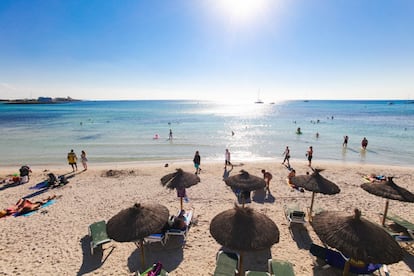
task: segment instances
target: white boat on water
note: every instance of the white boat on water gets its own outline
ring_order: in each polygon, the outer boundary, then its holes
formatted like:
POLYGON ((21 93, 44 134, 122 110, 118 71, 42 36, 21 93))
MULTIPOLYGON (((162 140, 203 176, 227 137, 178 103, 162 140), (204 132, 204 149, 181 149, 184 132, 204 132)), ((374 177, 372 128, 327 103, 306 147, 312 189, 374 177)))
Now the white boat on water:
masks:
POLYGON ((258 97, 257 100, 253 103, 258 104, 263 104, 264 103, 260 98, 260 89, 258 93, 258 97))

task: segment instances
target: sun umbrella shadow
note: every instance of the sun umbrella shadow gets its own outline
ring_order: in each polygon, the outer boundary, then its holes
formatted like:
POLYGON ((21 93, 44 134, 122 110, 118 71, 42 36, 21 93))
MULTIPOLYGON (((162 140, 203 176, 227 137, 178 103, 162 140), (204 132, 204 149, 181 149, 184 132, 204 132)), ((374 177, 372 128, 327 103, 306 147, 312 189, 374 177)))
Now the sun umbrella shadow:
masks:
POLYGON ((148 268, 152 264, 158 262, 158 261, 162 263, 163 267, 166 271, 170 271, 174 270, 182 263, 183 259, 183 251, 182 242, 179 238, 171 237, 165 245, 161 245, 160 243, 152 243, 144 245, 145 255, 147 267, 140 267, 142 266, 138 260, 141 258, 141 249, 137 249, 133 252, 128 259, 128 267, 131 272, 139 271, 143 271, 148 268))
POLYGON ((243 266, 246 271, 248 270, 255 271, 267 271, 268 269, 268 265, 267 261, 272 258, 271 252, 270 248, 266 248, 266 249, 254 251, 255 252, 246 252, 244 255, 244 262, 243 266))
POLYGON ((109 247, 104 249, 105 250, 99 249, 98 251, 98 247, 94 252, 94 255, 91 255, 91 251, 90 246, 91 239, 89 235, 86 235, 80 240, 83 254, 83 257, 82 264, 77 274, 79 276, 93 271, 97 269, 103 265, 109 256, 110 256, 114 249, 114 246, 109 247))
POLYGON ((414 271, 414 255, 413 255, 414 253, 411 253, 406 250, 404 250, 404 255, 403 260, 405 264, 409 267, 411 271, 414 271))
POLYGON ((263 189, 257 189, 259 190, 255 190, 253 193, 252 199, 254 202, 264 204, 266 200, 266 191, 263 189))
POLYGON ((289 228, 292 237, 296 244, 299 249, 303 249, 308 250, 310 249, 310 246, 313 242, 306 227, 302 224, 296 223, 292 223, 289 228))

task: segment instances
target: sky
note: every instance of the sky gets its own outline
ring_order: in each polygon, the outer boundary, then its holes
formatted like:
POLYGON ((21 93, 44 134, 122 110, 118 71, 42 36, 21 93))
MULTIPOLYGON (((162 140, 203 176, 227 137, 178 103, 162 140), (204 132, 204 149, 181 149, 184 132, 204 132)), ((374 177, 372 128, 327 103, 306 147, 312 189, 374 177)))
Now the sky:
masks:
POLYGON ((414 1, 410 0, 155 0, 30 0, 0 0, 0 99, 51 97, 68 97, 91 100, 126 99, 184 99, 230 101, 254 101, 259 98, 266 102, 295 99, 414 99, 414 1))

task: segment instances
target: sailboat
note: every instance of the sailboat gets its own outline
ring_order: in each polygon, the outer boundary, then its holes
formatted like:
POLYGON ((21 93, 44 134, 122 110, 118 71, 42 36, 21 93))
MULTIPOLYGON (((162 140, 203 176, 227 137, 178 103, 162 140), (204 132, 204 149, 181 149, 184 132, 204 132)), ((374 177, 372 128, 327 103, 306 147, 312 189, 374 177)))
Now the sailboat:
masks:
POLYGON ((260 91, 259 89, 257 101, 255 101, 255 104, 263 104, 264 103, 260 98, 260 91))

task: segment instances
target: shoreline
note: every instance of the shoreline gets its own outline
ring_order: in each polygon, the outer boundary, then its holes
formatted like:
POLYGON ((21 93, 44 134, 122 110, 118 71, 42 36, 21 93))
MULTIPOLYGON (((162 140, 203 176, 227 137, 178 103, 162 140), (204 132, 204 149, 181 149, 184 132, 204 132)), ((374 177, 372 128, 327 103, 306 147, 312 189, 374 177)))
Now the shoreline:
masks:
MULTIPOLYGON (((192 166, 192 160, 184 160, 181 159, 177 160, 162 160, 136 161, 114 162, 97 162, 99 163, 88 162, 88 169, 102 169, 114 167, 115 168, 125 168, 141 166, 158 167, 168 164, 169 167, 178 165, 179 166, 192 166)), ((369 167, 394 168, 406 169, 409 170, 414 168, 406 165, 400 165, 390 164, 392 165, 369 163, 346 161, 317 160, 317 162, 313 161, 312 168, 321 168, 329 166, 340 167, 369 167)), ((17 169, 24 165, 29 165, 32 170, 64 170, 71 167, 67 164, 59 164, 55 163, 35 165, 27 164, 22 164, 20 166, 8 165, 2 166, 2 171, 17 169)), ((261 160, 239 162, 233 163, 238 167, 247 164, 281 164, 281 162, 276 161, 273 159, 263 159, 261 160)), ((291 160, 290 164, 293 169, 297 166, 303 167, 303 166, 307 167, 307 161, 291 160)), ((224 162, 213 160, 204 160, 201 164, 218 165, 224 164, 224 162)), ((82 171, 82 164, 78 160, 78 170, 82 171)))

